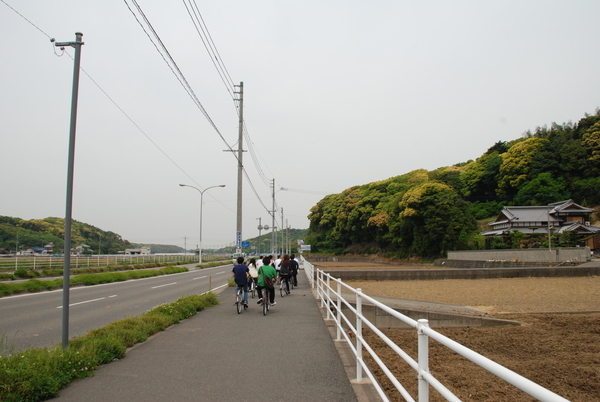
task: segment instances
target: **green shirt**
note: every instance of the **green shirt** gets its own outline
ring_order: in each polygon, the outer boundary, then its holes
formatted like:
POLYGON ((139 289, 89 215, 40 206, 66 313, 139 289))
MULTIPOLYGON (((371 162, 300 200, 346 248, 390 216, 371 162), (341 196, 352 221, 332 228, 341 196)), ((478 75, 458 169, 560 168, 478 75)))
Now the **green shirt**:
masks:
POLYGON ((268 277, 273 278, 277 277, 277 272, 275 268, 273 266, 269 265, 264 265, 259 268, 258 273, 258 286, 264 287, 265 286, 264 275, 268 277))

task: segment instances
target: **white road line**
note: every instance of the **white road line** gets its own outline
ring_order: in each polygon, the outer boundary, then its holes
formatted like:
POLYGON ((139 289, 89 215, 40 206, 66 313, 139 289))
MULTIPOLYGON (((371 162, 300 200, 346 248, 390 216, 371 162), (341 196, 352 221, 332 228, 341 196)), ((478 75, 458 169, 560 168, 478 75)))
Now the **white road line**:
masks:
POLYGON ((168 286, 173 285, 178 283, 176 282, 172 282, 174 283, 165 284, 153 287, 150 288, 153 289, 154 289, 166 286, 168 286))
MULTIPOLYGON (((94 299, 81 302, 70 304, 69 305, 69 306, 73 306, 87 303, 92 302, 98 301, 101 300, 106 299, 106 297, 101 297, 103 298, 94 299)), ((64 308, 63 307, 62 304, 61 306, 56 307, 60 309, 64 308)))
POLYGON ((217 275, 220 274, 224 273, 227 271, 224 271, 216 273, 217 275))
POLYGON ((193 278, 193 280, 200 279, 208 277, 206 275, 204 276, 193 278))

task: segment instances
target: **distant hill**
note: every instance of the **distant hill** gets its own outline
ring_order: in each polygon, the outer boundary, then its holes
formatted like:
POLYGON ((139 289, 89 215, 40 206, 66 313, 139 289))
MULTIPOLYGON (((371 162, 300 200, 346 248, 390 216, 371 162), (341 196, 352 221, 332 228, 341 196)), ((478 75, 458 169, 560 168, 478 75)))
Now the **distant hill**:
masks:
MULTIPOLYGON (((12 252, 33 247, 41 247, 52 242, 57 250, 62 250, 64 246, 65 219, 61 218, 50 217, 43 219, 24 220, 19 218, 0 216, 0 248, 12 252)), ((133 248, 132 244, 114 232, 105 231, 88 224, 73 220, 71 227, 72 248, 84 244, 89 246, 88 252, 95 254, 99 252, 103 254, 114 254, 129 248, 133 248)))
POLYGON ((184 253, 185 249, 179 246, 171 245, 152 244, 142 243, 132 243, 133 248, 139 248, 143 246, 150 248, 152 254, 163 253, 184 253))

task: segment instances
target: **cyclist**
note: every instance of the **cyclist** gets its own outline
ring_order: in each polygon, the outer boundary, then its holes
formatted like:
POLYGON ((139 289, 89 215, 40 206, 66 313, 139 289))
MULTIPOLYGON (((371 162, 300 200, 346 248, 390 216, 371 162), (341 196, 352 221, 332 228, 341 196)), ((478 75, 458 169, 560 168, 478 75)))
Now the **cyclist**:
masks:
POLYGON ((290 269, 291 279, 294 285, 294 286, 298 286, 297 278, 297 274, 299 269, 299 264, 297 259, 296 259, 294 254, 293 253, 290 257, 290 269))
POLYGON ((244 305, 247 309, 248 305, 248 281, 247 277, 249 273, 249 269, 247 265, 244 264, 244 257, 240 256, 236 260, 238 264, 234 266, 232 270, 235 282, 237 286, 236 289, 236 295, 239 291, 243 290, 244 293, 243 296, 244 305))
POLYGON ((285 254, 281 262, 279 270, 279 277, 281 281, 285 281, 286 289, 286 293, 288 294, 290 293, 289 289, 290 269, 290 256, 286 254, 285 254))
POLYGON ((270 305, 275 305, 276 303, 274 299, 275 297, 275 291, 274 287, 270 288, 266 287, 265 280, 265 276, 273 279, 277 277, 277 273, 275 269, 271 264, 271 261, 269 257, 265 257, 263 260, 263 265, 258 270, 258 286, 257 288, 259 296, 258 304, 262 303, 262 290, 264 289, 269 292, 269 297, 270 305))
POLYGON ((255 258, 251 258, 248 264, 249 272, 249 286, 251 286, 253 282, 255 287, 256 289, 258 276, 257 266, 257 262, 255 258))

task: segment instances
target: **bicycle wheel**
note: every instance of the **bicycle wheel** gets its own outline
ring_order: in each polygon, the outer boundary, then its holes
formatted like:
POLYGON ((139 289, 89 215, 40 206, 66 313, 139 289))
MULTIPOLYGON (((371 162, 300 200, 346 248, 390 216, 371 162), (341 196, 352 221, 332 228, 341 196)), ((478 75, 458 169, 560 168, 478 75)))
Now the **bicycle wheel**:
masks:
POLYGON ((240 294, 237 294, 236 297, 236 305, 237 313, 240 314, 242 310, 243 306, 242 298, 240 294))
POLYGON ((268 306, 268 297, 265 291, 265 295, 263 296, 262 307, 263 311, 263 315, 267 316, 268 306))
POLYGON ((253 299, 255 298, 256 290, 254 283, 252 283, 251 288, 251 295, 253 299))
POLYGON ((283 280, 281 280, 280 285, 280 293, 281 297, 284 297, 286 294, 286 290, 285 285, 283 280))

